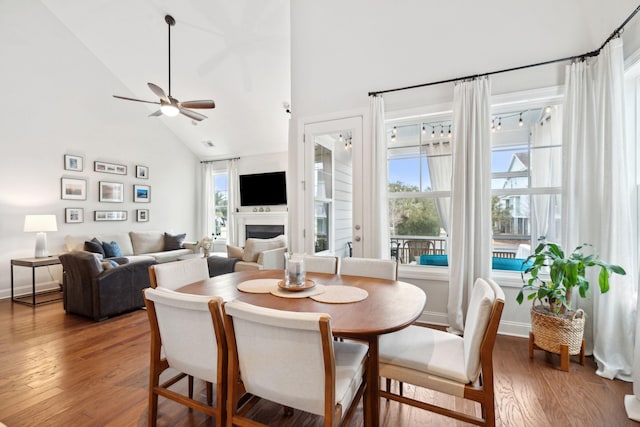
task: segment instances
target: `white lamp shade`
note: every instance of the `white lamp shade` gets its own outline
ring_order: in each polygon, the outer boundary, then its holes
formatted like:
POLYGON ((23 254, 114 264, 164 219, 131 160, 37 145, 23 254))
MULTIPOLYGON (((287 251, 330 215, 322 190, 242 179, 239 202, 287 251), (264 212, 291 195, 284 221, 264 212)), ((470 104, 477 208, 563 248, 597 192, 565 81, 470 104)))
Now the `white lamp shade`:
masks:
POLYGON ((57 231, 57 224, 55 215, 26 215, 24 225, 24 232, 36 232, 57 231))

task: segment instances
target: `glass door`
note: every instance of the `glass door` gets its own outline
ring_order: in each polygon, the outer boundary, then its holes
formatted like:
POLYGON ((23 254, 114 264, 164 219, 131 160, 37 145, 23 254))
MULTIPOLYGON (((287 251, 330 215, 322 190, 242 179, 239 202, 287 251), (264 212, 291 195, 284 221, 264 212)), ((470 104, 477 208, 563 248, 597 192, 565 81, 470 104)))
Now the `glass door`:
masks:
POLYGON ((305 215, 305 252, 309 254, 344 256, 356 256, 360 251, 360 237, 353 232, 360 230, 361 219, 361 194, 356 190, 356 182, 361 182, 357 177, 361 174, 359 166, 361 149, 361 117, 305 124, 305 215))

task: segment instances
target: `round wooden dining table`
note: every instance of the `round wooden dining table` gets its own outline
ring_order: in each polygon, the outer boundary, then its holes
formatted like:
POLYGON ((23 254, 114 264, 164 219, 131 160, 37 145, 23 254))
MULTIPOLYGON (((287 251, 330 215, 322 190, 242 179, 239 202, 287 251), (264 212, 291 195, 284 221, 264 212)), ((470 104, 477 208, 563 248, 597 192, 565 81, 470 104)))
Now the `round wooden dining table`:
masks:
POLYGON ((368 425, 379 426, 379 396, 378 339, 380 335, 403 329, 418 319, 423 312, 426 301, 426 293, 415 285, 400 281, 345 275, 307 272, 307 278, 325 286, 346 285, 367 290, 368 296, 361 301, 349 303, 329 303, 319 302, 309 298, 285 298, 276 296, 270 293, 249 293, 238 290, 238 285, 248 280, 263 279, 284 279, 284 270, 256 270, 231 273, 213 277, 178 288, 178 292, 202 295, 221 296, 225 301, 238 300, 258 306, 282 310, 301 312, 317 312, 326 313, 331 316, 331 326, 334 336, 366 341, 369 346, 368 386, 365 396, 370 412, 366 418, 368 425))

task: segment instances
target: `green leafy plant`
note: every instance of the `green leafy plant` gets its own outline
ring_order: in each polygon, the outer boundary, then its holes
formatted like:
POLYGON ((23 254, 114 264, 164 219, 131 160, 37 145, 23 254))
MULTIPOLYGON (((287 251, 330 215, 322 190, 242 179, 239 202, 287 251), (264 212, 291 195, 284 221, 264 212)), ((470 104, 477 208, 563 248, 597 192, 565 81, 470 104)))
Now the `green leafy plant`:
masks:
POLYGON ((626 275, 626 271, 622 267, 605 262, 594 253, 586 254, 582 252, 584 247, 594 247, 589 244, 578 245, 567 257, 558 244, 543 242, 538 245, 533 254, 524 261, 533 263, 522 274, 523 285, 517 297, 517 302, 521 304, 524 299, 525 292, 528 292, 527 300, 532 300, 536 298, 542 302, 548 304, 551 313, 560 314, 572 309, 571 304, 571 296, 575 287, 580 297, 585 298, 589 295, 589 282, 585 277, 587 269, 593 267, 600 267, 598 281, 600 292, 605 293, 610 289, 609 278, 612 273, 626 275), (545 280, 547 273, 549 280, 545 280))

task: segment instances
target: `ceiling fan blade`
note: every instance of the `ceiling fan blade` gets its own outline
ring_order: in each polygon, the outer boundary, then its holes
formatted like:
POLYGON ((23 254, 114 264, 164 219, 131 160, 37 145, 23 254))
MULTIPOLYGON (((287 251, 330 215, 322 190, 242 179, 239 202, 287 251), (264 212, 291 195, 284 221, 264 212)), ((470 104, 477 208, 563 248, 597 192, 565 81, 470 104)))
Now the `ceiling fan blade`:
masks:
POLYGON ((148 118, 149 117, 155 117, 162 116, 163 114, 161 110, 158 110, 153 113, 149 114, 148 118))
POLYGON ((169 99, 165 93, 163 89, 162 89, 158 86, 152 83, 148 83, 148 87, 160 98, 168 103, 171 103, 169 99))
POLYGON ((200 121, 207 118, 207 116, 205 116, 199 113, 189 110, 182 108, 180 108, 180 113, 194 120, 199 121, 200 121))
POLYGON ((143 100, 126 97, 123 96, 113 95, 113 97, 120 99, 132 101, 147 103, 154 104, 160 104, 160 102, 150 101, 143 100))
POLYGON ((215 102, 212 100, 195 100, 193 101, 188 101, 182 102, 181 101, 180 106, 184 108, 201 109, 210 109, 215 108, 215 102))

